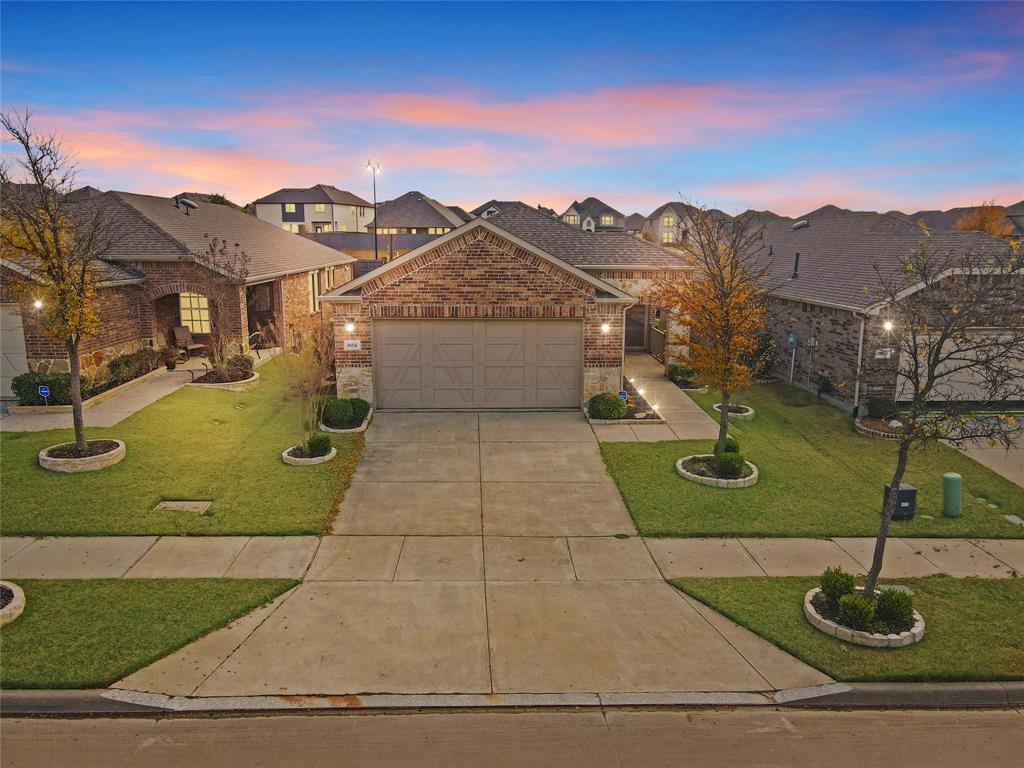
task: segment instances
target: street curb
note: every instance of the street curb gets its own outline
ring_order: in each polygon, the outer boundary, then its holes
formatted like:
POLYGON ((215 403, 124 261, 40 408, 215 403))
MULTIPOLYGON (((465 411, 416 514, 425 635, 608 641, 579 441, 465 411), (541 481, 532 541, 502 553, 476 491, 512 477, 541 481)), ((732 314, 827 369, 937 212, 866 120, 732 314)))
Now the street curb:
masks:
POLYGON ((758 707, 875 708, 1004 708, 1024 705, 1024 682, 990 683, 833 683, 817 686, 762 692, 699 692, 522 694, 404 694, 243 696, 237 697, 187 697, 113 689, 75 690, 12 690, 0 692, 0 712, 3 716, 36 715, 175 714, 338 711, 519 708, 524 709, 609 707, 696 708, 758 707))

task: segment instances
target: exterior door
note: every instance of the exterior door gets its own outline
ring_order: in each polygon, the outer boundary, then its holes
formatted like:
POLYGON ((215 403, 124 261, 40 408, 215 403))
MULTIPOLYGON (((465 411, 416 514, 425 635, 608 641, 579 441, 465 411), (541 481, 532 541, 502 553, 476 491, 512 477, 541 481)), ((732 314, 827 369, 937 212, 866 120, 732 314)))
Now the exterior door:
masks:
POLYGON ((373 323, 373 342, 375 397, 377 408, 450 409, 514 409, 578 407, 581 400, 582 368, 582 321, 514 320, 378 320, 373 323))
POLYGON ((2 304, 0 308, 0 398, 6 399, 14 397, 11 387, 11 380, 16 376, 28 371, 27 357, 22 319, 19 304, 2 304))

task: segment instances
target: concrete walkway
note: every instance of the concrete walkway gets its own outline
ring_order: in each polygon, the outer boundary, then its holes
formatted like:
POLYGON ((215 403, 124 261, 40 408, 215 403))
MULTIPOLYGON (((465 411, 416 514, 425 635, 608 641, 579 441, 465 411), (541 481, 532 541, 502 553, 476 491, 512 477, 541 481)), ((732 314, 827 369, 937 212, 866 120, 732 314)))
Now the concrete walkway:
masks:
POLYGON ((664 376, 664 365, 646 353, 630 353, 626 355, 625 365, 626 375, 647 401, 668 425, 651 424, 594 426, 594 432, 600 442, 645 442, 673 440, 715 439, 718 434, 718 424, 709 416, 689 397, 664 376))

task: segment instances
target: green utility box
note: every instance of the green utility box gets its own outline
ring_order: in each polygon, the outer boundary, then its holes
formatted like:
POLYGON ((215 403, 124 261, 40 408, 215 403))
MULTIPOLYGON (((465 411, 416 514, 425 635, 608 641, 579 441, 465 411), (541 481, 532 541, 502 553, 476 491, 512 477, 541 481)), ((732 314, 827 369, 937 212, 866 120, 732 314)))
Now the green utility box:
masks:
POLYGON ((958 473, 948 472, 943 475, 943 513, 944 517, 960 517, 962 510, 962 478, 958 473))

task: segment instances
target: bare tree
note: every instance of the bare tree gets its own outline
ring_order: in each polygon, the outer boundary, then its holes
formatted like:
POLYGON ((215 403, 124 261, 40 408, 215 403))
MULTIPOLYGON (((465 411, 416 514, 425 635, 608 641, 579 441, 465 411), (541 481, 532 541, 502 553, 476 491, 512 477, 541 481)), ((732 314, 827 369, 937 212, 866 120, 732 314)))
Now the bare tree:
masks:
POLYGON ((248 276, 250 258, 237 242, 231 246, 224 240, 213 236, 206 252, 196 257, 197 264, 205 267, 197 281, 197 290, 208 299, 211 315, 210 338, 207 344, 211 364, 216 368, 223 367, 232 353, 241 351, 244 346, 242 336, 245 321, 242 314, 246 310, 247 304, 244 296, 245 281, 248 276), (232 324, 239 324, 239 334, 232 333, 232 324), (234 318, 228 313, 236 313, 234 318))
POLYGON ((69 359, 70 391, 76 451, 83 456, 87 449, 82 408, 80 348, 82 340, 94 334, 99 326, 100 318, 96 308, 96 296, 102 265, 99 259, 117 239, 119 233, 106 214, 106 206, 74 204, 67 197, 75 188, 76 164, 55 135, 35 133, 31 125, 31 112, 0 114, 0 123, 7 139, 16 145, 21 153, 13 163, 5 159, 0 165, 0 183, 2 222, 0 240, 4 258, 11 262, 18 277, 11 285, 17 294, 37 301, 39 328, 45 336, 63 345, 69 359))
POLYGON ((1021 260, 1010 245, 989 254, 941 252, 933 246, 926 228, 922 226, 923 235, 914 251, 901 259, 895 277, 876 267, 882 297, 877 310, 890 336, 897 379, 897 398, 906 404, 889 495, 881 511, 881 521, 864 595, 873 595, 881 569, 887 534, 912 449, 942 441, 955 447, 981 441, 1010 448, 1024 435, 1024 425, 1008 414, 998 412, 1009 402, 1024 400, 1024 274, 1021 260), (980 411, 993 414, 985 417, 976 416, 980 411))
POLYGON ((758 221, 749 215, 732 218, 699 206, 689 205, 689 224, 686 236, 679 245, 689 268, 657 284, 652 292, 652 301, 671 310, 689 330, 688 337, 678 340, 689 347, 685 362, 695 370, 694 380, 722 393, 719 435, 714 452, 717 458, 724 448, 728 430, 729 407, 733 395, 751 382, 753 375, 761 366, 756 354, 767 317, 768 299, 766 269, 756 255, 764 232, 758 221))
POLYGON ((303 334, 297 334, 291 344, 282 339, 282 367, 287 385, 289 398, 297 402, 300 408, 301 426, 305 442, 314 433, 318 431, 322 413, 322 396, 326 380, 334 369, 334 336, 333 325, 328 322, 319 322, 310 325, 303 334))

